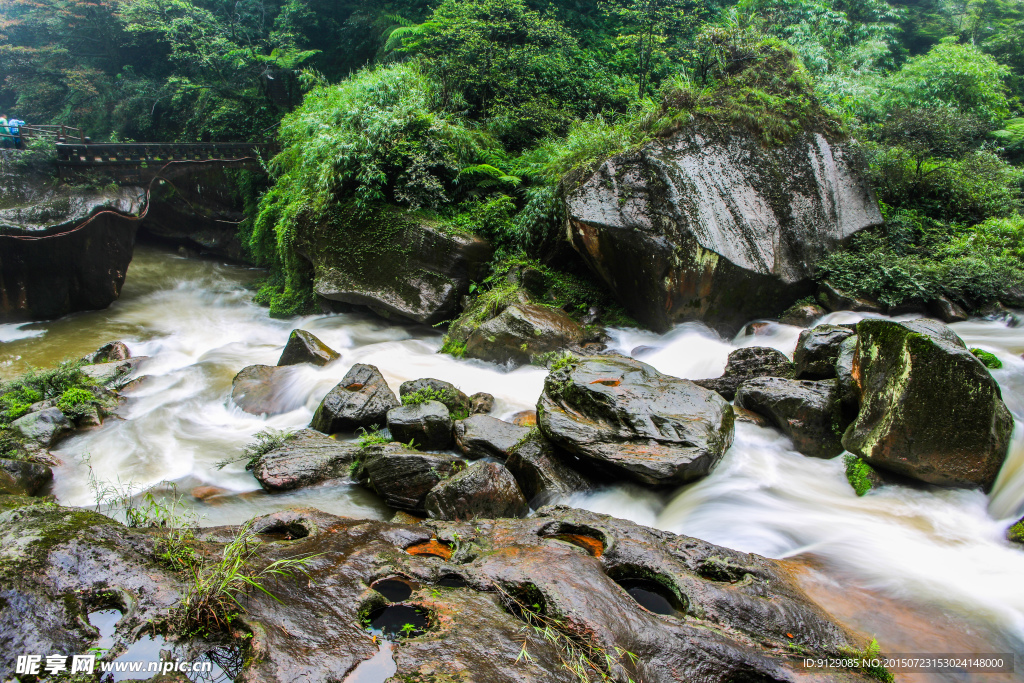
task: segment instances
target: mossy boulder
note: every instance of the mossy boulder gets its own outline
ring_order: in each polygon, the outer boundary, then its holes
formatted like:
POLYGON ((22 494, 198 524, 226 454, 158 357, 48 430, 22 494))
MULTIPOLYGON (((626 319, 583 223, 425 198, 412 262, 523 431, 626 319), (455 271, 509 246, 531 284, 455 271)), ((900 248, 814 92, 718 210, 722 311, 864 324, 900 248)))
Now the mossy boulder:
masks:
POLYGON ((0 458, 0 494, 19 495, 35 495, 40 494, 53 478, 53 473, 49 466, 31 461, 0 458))
POLYGON ((903 322, 870 318, 857 324, 858 343, 852 369, 861 399, 859 413, 842 438, 844 447, 874 466, 932 484, 989 490, 1005 460, 1013 429, 1013 418, 1003 402, 999 386, 986 369, 950 328, 938 321, 925 319, 903 322))
POLYGON ((315 430, 303 429, 290 436, 282 446, 258 457, 251 466, 254 476, 266 491, 284 491, 313 485, 328 480, 348 477, 352 463, 362 457, 362 451, 357 445, 337 441, 315 430))
POLYGON ((338 353, 325 344, 313 334, 304 330, 296 329, 291 332, 277 364, 279 366, 307 363, 320 367, 324 366, 340 357, 338 353))
POLYGON ((444 404, 455 419, 463 419, 472 412, 473 400, 454 385, 446 381, 433 378, 420 378, 420 379, 405 381, 400 385, 399 394, 403 404, 420 403, 430 400, 438 401, 444 404))
POLYGON ((721 396, 690 381, 665 375, 642 362, 620 356, 592 356, 564 364, 549 373, 537 408, 539 425, 544 434, 556 444, 611 476, 624 477, 649 485, 678 485, 701 477, 712 471, 732 442, 734 431, 733 407, 721 396))
POLYGON ((844 451, 841 440, 845 426, 840 410, 836 380, 813 381, 775 378, 755 378, 742 383, 736 393, 736 405, 764 416, 791 439, 797 451, 812 457, 831 458, 844 451))
POLYGON ((320 221, 301 230, 297 238, 298 249, 314 267, 314 292, 329 300, 366 306, 382 314, 432 324, 456 318, 461 298, 467 294, 471 283, 482 279, 493 251, 485 239, 449 228, 444 222, 425 214, 383 205, 360 213, 351 203, 332 208, 320 221))
POLYGON ((561 351, 578 350, 586 335, 583 327, 562 310, 539 305, 518 304, 508 307, 495 317, 479 326, 468 338, 464 356, 512 366, 518 366, 540 361, 543 357, 561 351))
POLYGON ((778 316, 797 300, 814 292, 811 265, 858 231, 883 223, 860 153, 853 143, 817 132, 802 132, 784 144, 766 146, 757 136, 739 128, 693 125, 671 136, 613 156, 592 173, 571 183, 565 198, 569 239, 594 273, 603 279, 634 318, 660 332, 683 320, 699 319, 721 330, 734 332, 749 319, 778 316))

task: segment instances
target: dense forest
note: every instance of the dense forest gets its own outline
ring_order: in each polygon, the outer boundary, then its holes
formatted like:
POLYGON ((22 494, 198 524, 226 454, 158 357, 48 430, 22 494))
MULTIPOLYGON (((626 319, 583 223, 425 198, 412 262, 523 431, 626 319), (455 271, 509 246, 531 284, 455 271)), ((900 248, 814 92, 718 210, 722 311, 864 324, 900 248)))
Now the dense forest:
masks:
MULTIPOLYGON (((384 204, 430 214, 451 228, 486 235, 496 247, 495 273, 522 259, 544 258, 550 267, 560 224, 559 184, 574 170, 698 120, 746 127, 772 146, 807 128, 851 136, 861 143, 887 223, 885 230, 859 234, 847 248, 818 263, 819 276, 848 291, 892 305, 944 295, 970 310, 1024 293, 1024 221, 1019 214, 1024 155, 1024 4, 1015 0, 885 2, 881 0, 741 0, 737 4, 700 0, 515 0, 328 2, 321 0, 6 0, 1 31, 2 109, 30 122, 80 124, 96 140, 239 140, 275 136, 282 150, 270 165, 271 185, 240 175, 253 215, 241 228, 252 258, 274 274, 259 295, 277 315, 299 312, 312 302, 308 266, 294 254, 296 229, 341 208, 368 219, 384 204)), ((549 269, 571 300, 597 296, 586 283, 549 269)))

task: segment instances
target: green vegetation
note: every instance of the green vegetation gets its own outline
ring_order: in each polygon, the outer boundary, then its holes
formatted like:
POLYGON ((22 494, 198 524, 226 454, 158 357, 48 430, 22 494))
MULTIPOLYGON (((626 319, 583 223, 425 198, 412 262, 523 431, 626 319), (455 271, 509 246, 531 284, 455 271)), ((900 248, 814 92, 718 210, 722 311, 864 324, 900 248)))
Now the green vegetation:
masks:
POLYGON ((847 479, 858 496, 862 496, 869 492, 874 486, 870 478, 873 469, 869 465, 856 455, 848 454, 844 458, 845 471, 847 479))
POLYGON ((1012 542, 1024 544, 1024 518, 1011 526, 1007 531, 1007 539, 1012 542))
MULTIPOLYGON (((877 639, 873 639, 865 646, 864 650, 855 650, 851 648, 844 650, 841 654, 846 657, 863 661, 871 662, 881 660, 881 650, 877 639)), ((895 679, 892 673, 882 664, 869 664, 866 666, 862 667, 862 671, 871 677, 883 683, 893 683, 895 679)))
MULTIPOLYGON (((389 433, 375 425, 368 430, 362 427, 357 430, 358 434, 358 443, 361 448, 365 448, 375 445, 389 444, 392 440, 389 433)), ((352 471, 354 474, 355 468, 355 464, 354 462, 352 471)))
POLYGON ((269 428, 257 432, 250 443, 245 446, 240 457, 226 459, 217 463, 217 468, 221 469, 235 462, 245 461, 245 470, 251 470, 259 459, 265 455, 282 447, 295 436, 294 432, 287 430, 278 430, 269 428))
POLYGON ((991 353, 978 348, 973 348, 969 350, 989 369, 999 369, 1003 367, 1003 363, 998 357, 991 353))

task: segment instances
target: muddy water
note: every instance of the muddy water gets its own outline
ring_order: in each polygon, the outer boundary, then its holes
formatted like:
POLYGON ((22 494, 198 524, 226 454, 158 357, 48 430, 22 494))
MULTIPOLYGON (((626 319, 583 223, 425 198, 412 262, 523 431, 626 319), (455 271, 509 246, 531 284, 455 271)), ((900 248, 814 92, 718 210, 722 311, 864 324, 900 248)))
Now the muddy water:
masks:
MULTIPOLYGON (((404 380, 431 376, 450 381, 468 393, 486 391, 496 396, 495 416, 506 417, 535 405, 546 372, 534 367, 507 372, 496 366, 439 355, 440 334, 431 328, 390 323, 369 315, 333 315, 278 321, 250 302, 245 286, 258 274, 244 268, 181 258, 160 249, 139 247, 121 300, 106 310, 28 326, 0 325, 0 372, 10 375, 28 364, 45 365, 67 356, 79 356, 113 339, 123 339, 135 354, 151 357, 137 372, 144 377, 117 419, 60 444, 55 494, 65 504, 86 505, 94 501, 89 474, 102 481, 148 487, 172 480, 208 524, 236 523, 253 515, 298 504, 346 515, 384 519, 389 513, 373 495, 357 487, 330 485, 282 495, 264 494, 239 462, 217 470, 217 462, 238 457, 256 432, 266 428, 291 429, 307 425, 318 402, 356 361, 378 365, 394 390, 404 380), (309 329, 343 356, 326 368, 297 367, 287 388, 295 410, 266 419, 248 415, 229 403, 231 378, 245 365, 274 364, 292 328, 309 329)), ((712 476, 665 496, 626 485, 571 498, 566 502, 739 549, 798 562, 797 580, 865 638, 876 634, 889 651, 917 652, 1024 651, 1024 553, 1002 540, 1006 527, 1024 512, 1024 332, 1000 321, 976 321, 953 326, 967 343, 999 355, 1005 368, 993 372, 1018 423, 1011 454, 992 492, 887 488, 858 499, 845 480, 841 459, 821 460, 800 456, 777 431, 739 424, 734 445, 712 476)), ((700 325, 687 324, 664 335, 625 330, 615 331, 613 346, 670 374, 691 378, 719 376, 732 349, 742 345, 770 345, 791 355, 799 329, 772 325, 759 334, 723 340, 700 325)), ((907 680, 996 680, 984 676, 942 677, 915 675, 907 680)), ((855 314, 836 314, 828 322, 854 322, 855 314)))

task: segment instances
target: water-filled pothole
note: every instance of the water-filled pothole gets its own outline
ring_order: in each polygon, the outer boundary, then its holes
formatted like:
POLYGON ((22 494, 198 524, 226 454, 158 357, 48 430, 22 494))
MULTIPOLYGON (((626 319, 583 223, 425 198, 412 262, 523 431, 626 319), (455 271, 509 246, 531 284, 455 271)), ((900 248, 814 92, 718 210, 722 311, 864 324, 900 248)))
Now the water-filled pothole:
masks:
POLYGON ((680 617, 685 614, 686 608, 675 594, 668 588, 659 582, 654 580, 639 578, 624 578, 616 581, 637 603, 648 610, 657 614, 680 617))
POLYGON ((461 576, 454 574, 450 574, 442 577, 436 584, 441 587, 458 588, 463 588, 468 587, 468 582, 461 576))
POLYGON ((114 643, 114 636, 117 622, 121 619, 122 615, 121 611, 114 609, 104 609, 91 612, 88 615, 88 620, 91 625, 98 629, 100 636, 96 647, 101 650, 105 651, 111 648, 114 643))
POLYGON ((408 599, 411 595, 414 589, 413 583, 401 577, 389 577, 378 580, 371 584, 371 588, 380 593, 390 602, 401 602, 408 599))
POLYGON ((412 545, 406 548, 406 552, 413 555, 422 555, 438 557, 445 560, 449 560, 452 555, 452 549, 447 545, 435 539, 430 540, 412 545))
POLYGON ((370 629, 381 632, 386 638, 418 636, 426 632, 430 624, 430 612, 425 609, 408 605, 389 605, 374 610, 368 615, 370 629))

